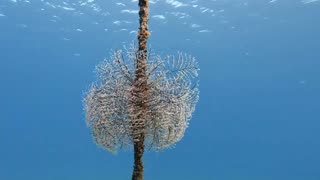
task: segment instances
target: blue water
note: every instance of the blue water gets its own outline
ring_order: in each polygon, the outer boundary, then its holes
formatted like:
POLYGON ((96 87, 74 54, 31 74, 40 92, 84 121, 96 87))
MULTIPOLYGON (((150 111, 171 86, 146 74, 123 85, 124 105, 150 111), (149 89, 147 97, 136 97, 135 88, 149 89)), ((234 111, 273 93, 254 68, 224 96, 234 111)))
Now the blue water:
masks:
MULTIPOLYGON (((150 9, 150 29, 152 34, 149 43, 155 52, 164 55, 182 51, 196 56, 200 66, 200 100, 184 137, 174 148, 160 152, 146 152, 145 157, 145 180, 320 180, 320 174, 320 1, 314 0, 193 0, 153 0, 150 9)), ((118 49, 134 40, 138 25, 135 1, 97 0, 93 1, 53 0, 34 1, 18 0, 0 0, 0 146, 0 180, 126 180, 131 178, 133 156, 131 151, 121 151, 114 155, 96 146, 86 126, 82 104, 83 94, 95 79, 94 68, 104 57, 109 57, 111 49, 118 49)))

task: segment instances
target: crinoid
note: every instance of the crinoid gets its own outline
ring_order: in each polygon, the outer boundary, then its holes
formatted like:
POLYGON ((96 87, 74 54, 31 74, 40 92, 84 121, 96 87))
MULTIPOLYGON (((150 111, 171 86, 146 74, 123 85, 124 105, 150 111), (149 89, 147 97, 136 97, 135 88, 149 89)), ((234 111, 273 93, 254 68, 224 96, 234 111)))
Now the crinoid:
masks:
POLYGON ((147 88, 143 93, 135 94, 138 90, 133 89, 140 86, 142 82, 135 82, 135 70, 137 62, 137 57, 142 55, 143 51, 138 55, 136 47, 131 49, 114 51, 110 59, 106 59, 100 64, 96 68, 99 79, 90 89, 84 100, 85 109, 87 124, 92 130, 96 143, 101 146, 112 152, 118 151, 118 149, 131 147, 135 141, 139 141, 139 134, 144 134, 145 140, 145 144, 149 149, 160 150, 170 146, 178 141, 182 138, 198 99, 197 77, 198 67, 197 63, 194 57, 179 52, 176 56, 169 56, 164 59, 157 55, 150 53, 142 56, 147 56, 147 88), (146 107, 142 107, 138 102, 140 98, 146 100, 146 107))
POLYGON ((148 16, 149 0, 139 0, 139 21, 140 25, 137 37, 138 41, 138 46, 112 52, 111 58, 105 60, 97 66, 98 81, 91 87, 84 98, 84 102, 87 124, 91 128, 95 142, 99 145, 112 152, 116 152, 118 149, 134 147, 134 168, 132 176, 132 180, 143 180, 143 162, 142 158, 146 146, 150 149, 160 150, 166 148, 180 140, 183 136, 196 104, 198 100, 198 88, 197 73, 199 69, 196 61, 194 57, 181 53, 176 56, 169 56, 163 58, 147 50, 147 40, 150 34, 148 30, 148 16))

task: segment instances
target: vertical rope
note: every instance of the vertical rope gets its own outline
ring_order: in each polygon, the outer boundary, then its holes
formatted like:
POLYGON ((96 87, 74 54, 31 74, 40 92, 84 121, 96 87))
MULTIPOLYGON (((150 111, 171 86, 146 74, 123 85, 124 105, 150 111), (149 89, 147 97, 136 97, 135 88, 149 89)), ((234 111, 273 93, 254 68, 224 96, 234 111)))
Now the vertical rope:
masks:
POLYGON ((148 80, 147 73, 147 40, 150 34, 148 30, 148 16, 149 0, 139 0, 139 8, 140 6, 139 14, 139 23, 140 25, 137 37, 139 46, 138 48, 136 69, 135 76, 136 74, 133 91, 133 94, 135 101, 134 103, 136 119, 133 120, 138 127, 133 126, 134 142, 134 168, 132 176, 132 180, 143 180, 143 174, 144 170, 143 163, 144 143, 144 139, 145 135, 143 130, 144 126, 145 117, 147 109, 147 101, 148 95, 147 78, 148 80), (135 131, 140 133, 135 133, 135 131))

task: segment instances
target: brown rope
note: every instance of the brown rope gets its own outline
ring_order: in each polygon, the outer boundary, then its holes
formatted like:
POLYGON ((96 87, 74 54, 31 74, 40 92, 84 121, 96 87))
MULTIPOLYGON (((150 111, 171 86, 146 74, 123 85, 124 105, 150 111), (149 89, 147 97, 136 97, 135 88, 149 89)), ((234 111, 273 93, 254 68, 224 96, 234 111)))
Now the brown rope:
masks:
MULTIPOLYGON (((150 34, 148 30, 148 16, 149 0, 139 0, 139 8, 140 6, 139 15, 139 21, 140 25, 137 37, 139 46, 137 54, 136 75, 134 84, 134 88, 135 92, 133 92, 134 96, 137 96, 135 104, 137 114, 139 114, 138 117, 143 122, 147 106, 148 91, 147 82, 147 40, 150 34)), ((144 169, 143 164, 144 142, 144 136, 143 130, 139 129, 140 133, 137 137, 133 137, 134 139, 134 168, 132 176, 132 180, 143 180, 143 175, 144 169)))

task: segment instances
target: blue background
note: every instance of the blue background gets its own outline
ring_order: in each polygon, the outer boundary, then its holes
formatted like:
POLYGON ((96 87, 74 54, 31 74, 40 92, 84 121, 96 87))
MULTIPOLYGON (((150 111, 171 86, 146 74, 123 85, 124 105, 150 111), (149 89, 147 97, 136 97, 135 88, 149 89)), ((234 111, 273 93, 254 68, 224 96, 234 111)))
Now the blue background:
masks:
MULTIPOLYGON (((192 54, 197 58, 200 66, 200 100, 184 137, 174 148, 159 152, 146 152, 145 157, 145 180, 177 179, 192 180, 320 180, 320 20, 320 1, 313 2, 293 0, 263 1, 248 0, 182 1, 183 5, 178 8, 177 1, 160 0, 150 6, 150 28, 152 32, 149 43, 155 52, 164 55, 182 51, 192 54), (165 19, 151 16, 164 15, 165 19)), ((133 156, 131 151, 122 151, 114 155, 96 146, 85 123, 82 101, 84 93, 95 79, 94 68, 104 57, 109 57, 110 50, 119 48, 135 39, 135 33, 129 32, 138 28, 137 15, 121 11, 126 9, 137 10, 137 2, 125 1, 95 1, 82 6, 76 1, 44 1, 0 0, 0 61, 0 180, 73 180, 125 180, 131 177, 133 156), (69 10, 63 6, 75 8, 69 10), (114 22, 120 20, 120 25, 114 22)))

